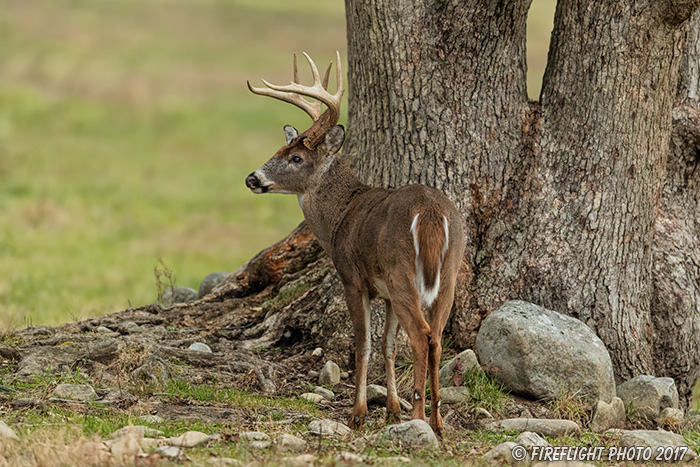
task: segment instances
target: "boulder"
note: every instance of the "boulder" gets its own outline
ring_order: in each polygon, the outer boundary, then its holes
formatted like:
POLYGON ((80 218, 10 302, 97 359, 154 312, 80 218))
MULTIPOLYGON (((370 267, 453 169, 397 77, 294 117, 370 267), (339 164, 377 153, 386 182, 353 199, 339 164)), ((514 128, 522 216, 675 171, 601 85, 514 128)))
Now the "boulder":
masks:
POLYGON ((495 446, 481 458, 485 463, 490 464, 499 465, 512 464, 516 462, 512 455, 513 450, 518 444, 514 442, 505 442, 495 446))
POLYGON ((209 294, 214 288, 225 280, 230 276, 230 273, 222 272, 214 272, 209 274, 204 278, 200 284, 198 292, 198 298, 201 298, 209 294))
POLYGON ((439 445, 436 435, 428 424, 422 420, 412 420, 407 422, 387 426, 379 434, 375 435, 373 442, 377 442, 388 441, 396 445, 415 447, 433 447, 437 448, 439 445))
POLYGON ((160 303, 167 306, 180 303, 190 302, 196 300, 199 296, 199 292, 191 288, 180 286, 173 286, 167 288, 162 294, 160 298, 160 303))
POLYGON ((326 362, 326 363, 319 374, 319 384, 324 385, 328 385, 333 386, 337 385, 340 381, 340 369, 337 364, 330 360, 326 362))
POLYGON ((387 400, 387 389, 381 386, 373 384, 369 384, 371 385, 367 385, 366 392, 367 401, 368 405, 385 405, 387 400))
POLYGON ((508 389, 533 399, 553 399, 565 394, 578 394, 589 409, 593 408, 598 400, 610 401, 615 394, 615 386, 611 359, 605 346, 589 327, 577 319, 522 301, 509 301, 493 312, 483 321, 476 339, 476 346, 482 366, 508 389))
POLYGON ((282 434, 277 442, 276 447, 279 452, 296 452, 305 450, 307 446, 307 442, 303 439, 293 435, 289 434, 282 434))
POLYGON ((657 425, 665 427, 682 427, 685 423, 684 413, 683 410, 676 408, 668 407, 663 409, 657 419, 657 425))
POLYGON ((479 363, 475 354, 471 348, 462 352, 447 362, 439 371, 439 383, 441 388, 452 386, 461 386, 464 379, 464 375, 470 370, 480 368, 479 363))
POLYGON ((60 384, 52 391, 52 396, 53 398, 77 401, 82 402, 90 402, 97 399, 97 395, 95 391, 91 386, 84 384, 60 384))
POLYGON ((640 375, 617 386, 617 394, 629 409, 631 418, 637 418, 654 420, 658 418, 662 411, 667 407, 678 408, 679 400, 679 395, 674 380, 667 377, 657 378, 650 375, 640 375))
POLYGON ((521 433, 516 437, 515 442, 519 445, 528 448, 530 448, 534 446, 547 447, 551 446, 551 444, 535 432, 526 431, 521 433))
POLYGON ((590 429, 595 432, 603 432, 613 428, 624 428, 626 421, 625 407, 623 402, 619 397, 614 397, 611 403, 609 404, 602 400, 598 401, 592 420, 590 424, 590 429))
MULTIPOLYGON (((666 449, 670 449, 680 447, 688 447, 684 439, 681 435, 674 433, 660 430, 656 431, 652 430, 619 430, 621 436, 618 442, 621 447, 650 447, 652 450, 652 458, 655 458, 657 454, 664 454, 666 449)), ((687 462, 697 457, 696 453, 689 448, 687 450, 679 451, 675 451, 671 454, 683 453, 682 458, 672 460, 682 460, 687 462)))

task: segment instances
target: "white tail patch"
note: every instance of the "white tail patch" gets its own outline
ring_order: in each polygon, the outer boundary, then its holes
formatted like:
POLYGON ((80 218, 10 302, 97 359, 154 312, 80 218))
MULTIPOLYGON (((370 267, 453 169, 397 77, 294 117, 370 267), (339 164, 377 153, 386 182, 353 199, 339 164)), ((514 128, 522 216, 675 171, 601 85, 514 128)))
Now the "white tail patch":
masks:
MULTIPOLYGON (((413 219, 410 230, 412 234, 413 238, 415 253, 415 259, 416 275, 414 278, 414 284, 418 292, 422 305, 426 307, 431 307, 438 295, 441 277, 440 271, 441 266, 438 271, 434 286, 427 289, 425 282, 423 263, 420 257, 420 251, 418 237, 417 226, 419 214, 416 214, 413 219)), ((442 249, 440 263, 443 260, 449 245, 449 224, 447 218, 443 214, 443 224, 445 235, 445 240, 442 249)))

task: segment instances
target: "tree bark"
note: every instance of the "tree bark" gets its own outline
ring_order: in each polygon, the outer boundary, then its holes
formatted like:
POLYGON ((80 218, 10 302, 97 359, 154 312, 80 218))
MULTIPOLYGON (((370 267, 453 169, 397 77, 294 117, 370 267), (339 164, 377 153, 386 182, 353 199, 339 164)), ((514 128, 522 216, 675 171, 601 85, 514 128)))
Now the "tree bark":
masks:
MULTIPOLYGON (((421 182, 443 189, 462 210, 468 229, 464 276, 450 330, 460 346, 471 347, 481 319, 507 299, 521 298, 576 317, 594 329, 610 349, 618 381, 644 372, 675 376, 687 398, 690 381, 697 377, 699 362, 688 353, 697 346, 698 307, 697 190, 687 182, 696 161, 692 130, 676 138, 683 116, 685 128, 696 127, 682 111, 672 120, 689 21, 698 1, 586 2, 559 0, 540 102, 527 102, 525 80, 525 21, 530 1, 497 2, 404 0, 378 4, 364 0, 346 0, 350 92, 349 127, 345 155, 352 160, 363 182, 391 187, 421 182), (684 147, 685 158, 670 161, 666 178, 668 147, 684 147)), ((688 97, 697 95, 697 50, 685 58, 681 82, 688 97)))

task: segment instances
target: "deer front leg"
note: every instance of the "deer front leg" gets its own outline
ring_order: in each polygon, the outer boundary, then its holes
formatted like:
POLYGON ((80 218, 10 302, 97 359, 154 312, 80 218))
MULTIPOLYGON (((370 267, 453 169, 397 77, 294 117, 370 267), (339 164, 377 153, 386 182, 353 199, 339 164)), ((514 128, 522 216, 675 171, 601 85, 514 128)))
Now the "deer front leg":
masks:
POLYGON ((367 369, 371 348, 370 318, 369 299, 367 293, 362 291, 358 288, 345 286, 346 299, 354 329, 355 351, 355 382, 356 388, 354 406, 349 426, 354 429, 361 430, 368 412, 366 395, 367 377, 367 369))
POLYGON ((399 324, 398 319, 393 311, 390 300, 385 300, 386 314, 385 326, 382 341, 382 349, 385 365, 387 388, 387 396, 386 409, 387 421, 392 422, 399 422, 401 409, 396 386, 395 369, 396 339, 399 328, 399 324))

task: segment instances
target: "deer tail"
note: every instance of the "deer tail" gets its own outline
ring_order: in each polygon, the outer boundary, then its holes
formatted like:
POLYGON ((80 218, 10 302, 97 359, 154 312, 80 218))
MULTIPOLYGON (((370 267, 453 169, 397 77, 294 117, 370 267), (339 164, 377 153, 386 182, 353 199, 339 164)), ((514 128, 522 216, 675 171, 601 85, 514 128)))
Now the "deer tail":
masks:
POLYGON ((433 304, 437 297, 440 285, 440 273, 442 265, 449 243, 449 222, 446 216, 434 210, 417 213, 414 217, 410 228, 413 238, 415 253, 415 260, 416 274, 414 280, 421 302, 424 306, 429 307, 433 304))

